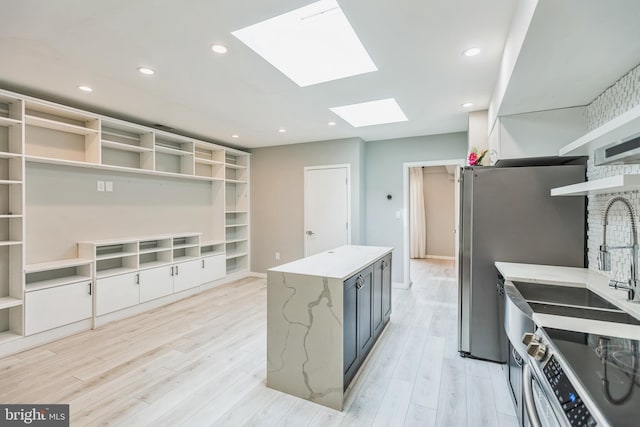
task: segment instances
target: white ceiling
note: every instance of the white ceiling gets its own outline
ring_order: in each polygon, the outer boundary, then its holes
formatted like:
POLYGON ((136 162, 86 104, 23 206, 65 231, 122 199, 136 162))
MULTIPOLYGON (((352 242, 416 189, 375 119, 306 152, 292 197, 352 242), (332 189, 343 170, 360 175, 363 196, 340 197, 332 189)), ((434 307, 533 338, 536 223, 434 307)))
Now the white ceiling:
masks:
POLYGON ((501 54, 515 4, 514 0, 377 0, 338 0, 379 71, 301 89, 229 33, 233 31, 314 2, 310 0, 257 1, 253 0, 111 0, 107 1, 65 0, 49 1, 23 0, 3 3, 0 18, 0 86, 69 103, 146 124, 161 124, 199 137, 247 148, 351 137, 378 140, 467 130, 467 112, 459 104, 469 101, 475 103, 474 109, 486 109, 496 80, 501 54), (329 111, 331 107, 394 97, 409 118, 407 122, 358 128, 353 128, 329 111), (230 47, 225 56, 213 55, 209 46, 218 41, 230 47), (483 49, 482 55, 472 58, 463 57, 460 52, 474 45, 483 49), (158 73, 146 78, 135 71, 138 66, 150 66, 158 73), (77 89, 78 84, 89 84, 95 91, 86 94, 77 89), (326 125, 331 119, 338 123, 334 128, 326 125), (288 129, 285 134, 278 133, 280 126, 288 129), (233 133, 240 134, 240 139, 231 139, 233 133))

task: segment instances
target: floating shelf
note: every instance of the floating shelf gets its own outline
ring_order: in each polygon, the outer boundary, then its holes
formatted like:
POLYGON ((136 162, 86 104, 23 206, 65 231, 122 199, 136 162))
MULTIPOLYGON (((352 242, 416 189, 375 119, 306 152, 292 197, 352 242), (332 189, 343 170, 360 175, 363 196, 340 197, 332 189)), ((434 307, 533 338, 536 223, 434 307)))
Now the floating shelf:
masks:
POLYGON ((24 266, 25 273, 33 273, 50 270, 81 266, 90 264, 92 261, 91 259, 79 258, 74 258, 72 259, 68 259, 56 261, 39 263, 35 264, 29 264, 24 266))
POLYGON ((79 282, 90 281, 92 277, 88 276, 75 275, 73 276, 67 276, 39 281, 29 283, 25 285, 25 292, 30 292, 34 291, 77 283, 79 282))
POLYGON ((0 159, 6 159, 19 158, 23 155, 17 153, 5 152, 0 152, 0 159))
POLYGON ((200 164, 215 165, 221 165, 225 164, 223 162, 207 159, 206 159, 195 157, 195 162, 200 164))
POLYGON ((21 218, 24 216, 20 215, 14 215, 4 214, 0 214, 0 219, 6 219, 17 218, 21 218))
POLYGON ((551 189, 551 196, 584 196, 592 194, 612 193, 637 190, 640 190, 640 174, 625 174, 599 179, 551 189))
POLYGON ((217 178, 178 173, 157 171, 148 169, 133 168, 92 163, 76 161, 26 155, 24 159, 28 162, 31 162, 49 164, 53 164, 85 168, 106 170, 129 173, 152 175, 161 176, 184 179, 207 181, 223 181, 223 178, 217 178))
POLYGON ((239 239, 231 239, 226 241, 227 244, 234 243, 249 241, 248 240, 247 238, 241 238, 239 239))
POLYGON ((0 180, 0 184, 15 185, 23 183, 21 182, 23 181, 13 180, 0 180))
POLYGON ((8 297, 0 297, 0 310, 22 305, 23 304, 22 300, 18 298, 8 297))
POLYGON ((228 183, 241 184, 247 184, 247 181, 236 180, 230 179, 226 179, 224 180, 228 183))
POLYGON ((0 126, 5 127, 20 125, 22 122, 19 120, 4 117, 0 117, 0 126))
POLYGON ((183 156, 188 156, 193 155, 193 152, 181 150, 175 148, 165 147, 161 145, 156 145, 155 148, 156 152, 161 153, 174 155, 183 156))
POLYGON ((97 261, 113 259, 122 258, 133 256, 135 256, 139 253, 135 252, 119 252, 115 253, 110 253, 96 256, 97 261))
POLYGON ((109 148, 124 151, 128 151, 141 153, 146 152, 153 152, 153 149, 130 144, 121 143, 107 140, 102 140, 101 143, 103 148, 109 148))
POLYGON ((559 151, 559 155, 564 156, 589 155, 596 149, 636 134, 640 132, 640 104, 617 117, 579 138, 571 143, 563 147, 559 151))
POLYGON ((0 241, 0 246, 7 246, 18 245, 22 244, 22 241, 0 241))
POLYGON ((225 167, 235 169, 247 169, 247 166, 234 164, 230 163, 225 163, 225 167))
POLYGON ((241 257, 246 256, 249 254, 246 252, 231 253, 227 252, 226 259, 232 259, 241 257))
POLYGON ((242 223, 240 224, 229 224, 225 225, 226 228, 243 227, 249 225, 246 223, 242 223))
POLYGON ((59 131, 81 135, 97 134, 99 130, 92 129, 85 127, 80 126, 38 117, 37 116, 25 115, 26 124, 49 129, 59 131))

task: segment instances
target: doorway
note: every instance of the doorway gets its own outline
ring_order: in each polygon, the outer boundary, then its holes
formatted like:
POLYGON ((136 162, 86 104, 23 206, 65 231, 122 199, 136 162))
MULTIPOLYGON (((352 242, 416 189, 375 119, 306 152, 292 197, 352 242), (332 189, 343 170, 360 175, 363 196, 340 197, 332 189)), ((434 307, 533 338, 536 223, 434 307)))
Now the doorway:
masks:
POLYGON ((350 202, 351 197, 350 190, 350 164, 332 165, 308 167, 304 167, 304 243, 305 257, 329 250, 344 245, 350 244, 351 217, 350 202))
MULTIPOLYGON (((412 257, 419 259, 431 259, 457 262, 458 244, 459 202, 459 167, 464 165, 464 159, 405 163, 403 167, 403 202, 404 278, 403 287, 409 288, 412 282, 411 261, 412 257), (412 205, 412 189, 414 198, 417 202, 412 205), (414 186, 409 185, 413 178, 414 186), (418 189, 414 184, 420 184, 418 189), (412 216, 414 221, 412 226, 412 216)), ((458 272, 456 264, 454 271, 458 272)))

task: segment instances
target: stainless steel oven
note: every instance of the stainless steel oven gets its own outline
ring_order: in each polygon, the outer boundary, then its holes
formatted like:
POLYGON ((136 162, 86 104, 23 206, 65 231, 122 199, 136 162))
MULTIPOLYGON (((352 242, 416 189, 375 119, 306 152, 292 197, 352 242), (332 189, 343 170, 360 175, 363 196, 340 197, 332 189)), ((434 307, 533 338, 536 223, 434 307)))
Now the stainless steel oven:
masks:
POLYGON ((528 364, 525 370, 525 405, 531 425, 536 427, 549 425, 590 427, 599 426, 640 426, 640 342, 634 339, 543 327, 523 340, 528 344, 528 364))

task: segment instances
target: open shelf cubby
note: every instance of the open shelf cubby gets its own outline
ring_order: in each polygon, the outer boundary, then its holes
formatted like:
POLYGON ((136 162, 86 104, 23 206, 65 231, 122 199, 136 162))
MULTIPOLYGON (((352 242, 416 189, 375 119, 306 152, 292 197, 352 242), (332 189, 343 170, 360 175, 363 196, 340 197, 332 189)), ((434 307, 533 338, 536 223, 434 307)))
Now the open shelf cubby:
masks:
POLYGON ((192 235, 190 236, 179 236, 173 238, 173 261, 180 261, 200 257, 200 235, 192 235))
POLYGON ((228 275, 248 270, 248 256, 236 256, 238 257, 228 258, 227 256, 226 265, 226 272, 228 275))
POLYGON ((101 131, 102 137, 101 144, 102 164, 116 166, 138 169, 150 170, 154 170, 154 134, 147 129, 124 125, 120 123, 103 122, 101 131))
POLYGON ((171 263, 172 261, 172 238, 162 238, 160 239, 143 240, 138 243, 139 249, 139 264, 140 268, 148 268, 171 263))
POLYGON ((194 152, 193 141, 175 136, 170 136, 163 134, 155 134, 155 167, 156 171, 180 174, 194 175, 194 152))
POLYGON ((248 184, 232 183, 227 181, 225 184, 225 212, 246 212, 248 207, 248 184))
POLYGON ((248 226, 244 225, 245 226, 230 226, 226 228, 225 238, 226 242, 231 242, 243 240, 248 240, 248 226))
POLYGON ((201 242, 201 256, 216 255, 225 253, 225 242, 201 242))
POLYGON ((91 280, 92 272, 91 273, 92 261, 87 259, 69 259, 53 262, 49 262, 37 264, 33 264, 25 266, 25 291, 27 292, 76 283, 91 280))
POLYGON ((46 104, 27 101, 25 107, 25 154, 38 157, 93 163, 100 163, 100 121, 96 116, 46 104))
POLYGON ((196 142, 194 147, 195 163, 195 175, 200 176, 208 177, 221 180, 225 178, 224 159, 224 150, 211 144, 199 142, 196 142))

